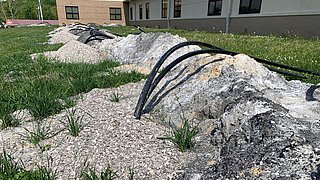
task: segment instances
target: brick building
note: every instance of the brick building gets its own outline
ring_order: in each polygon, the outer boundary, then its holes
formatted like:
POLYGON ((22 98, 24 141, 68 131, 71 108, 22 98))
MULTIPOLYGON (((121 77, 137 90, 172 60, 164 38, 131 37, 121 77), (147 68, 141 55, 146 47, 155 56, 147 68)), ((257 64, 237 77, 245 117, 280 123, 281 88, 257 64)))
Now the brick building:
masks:
POLYGON ((129 4, 128 0, 56 0, 58 15, 59 23, 60 25, 64 23, 66 24, 70 24, 75 22, 86 23, 109 24, 118 24, 125 25, 128 20, 128 4, 129 4))

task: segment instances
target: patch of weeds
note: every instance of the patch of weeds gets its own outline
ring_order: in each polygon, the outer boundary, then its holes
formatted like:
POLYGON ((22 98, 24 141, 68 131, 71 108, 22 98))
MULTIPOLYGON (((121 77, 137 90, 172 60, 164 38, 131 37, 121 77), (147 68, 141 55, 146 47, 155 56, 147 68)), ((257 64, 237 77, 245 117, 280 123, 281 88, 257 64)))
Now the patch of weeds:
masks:
MULTIPOLYGON (((1 91, 0 98, 0 121, 0 128, 3 129, 7 128, 8 127, 17 127, 19 124, 20 126, 20 121, 17 119, 11 116, 11 112, 18 108, 18 105, 19 101, 15 94, 16 91, 12 90, 11 90, 10 94, 2 94, 2 92, 1 91)), ((4 88, 1 87, 5 86, 1 83, 0 84, 0 90, 4 88)))
POLYGON ((25 170, 25 169, 21 163, 16 162, 4 149, 2 155, 1 153, 0 162, 0 179, 7 180, 52 180, 56 179, 56 175, 57 173, 52 168, 52 161, 53 163, 52 157, 47 159, 47 166, 37 166, 37 170, 25 170))
POLYGON ((24 171, 24 172, 17 175, 16 178, 16 179, 29 180, 53 180, 57 178, 57 170, 53 170, 52 165, 53 161, 52 157, 48 157, 46 166, 41 166, 37 165, 37 169, 35 170, 28 171, 24 171))
POLYGON ((130 168, 129 167, 129 172, 128 179, 130 180, 134 180, 134 176, 135 172, 134 171, 134 167, 130 168))
POLYGON ((56 93, 53 92, 61 90, 58 88, 54 88, 56 82, 53 81, 39 80, 31 83, 30 82, 29 88, 26 88, 26 93, 27 95, 25 101, 25 105, 27 109, 29 109, 32 115, 35 119, 40 120, 56 113, 63 109, 63 107, 59 101, 57 101, 56 93))
POLYGON ((20 173, 22 170, 22 168, 20 164, 14 161, 14 159, 8 154, 7 154, 6 150, 3 150, 3 152, 0 158, 0 179, 14 179, 16 175, 20 173))
MULTIPOLYGON (((71 111, 67 109, 66 108, 67 116, 67 120, 66 122, 60 121, 65 127, 69 132, 71 135, 75 137, 79 135, 80 131, 84 128, 85 124, 83 124, 83 122, 84 114, 80 116, 76 116, 75 113, 76 113, 76 109, 74 107, 71 111)), ((91 116, 90 113, 89 116, 91 116)))
MULTIPOLYGON (((37 121, 36 121, 34 125, 33 130, 30 130, 26 128, 24 129, 27 131, 27 135, 25 135, 26 140, 35 145, 38 145, 40 141, 51 138, 52 137, 59 133, 61 131, 53 133, 50 129, 50 123, 48 126, 45 122, 37 121)), ((40 149, 42 149, 41 147, 40 149)))
POLYGON ((117 171, 113 171, 110 167, 110 165, 108 165, 106 169, 104 171, 100 172, 100 174, 96 172, 94 168, 89 168, 88 165, 87 165, 84 170, 83 169, 80 175, 80 179, 83 180, 113 180, 120 177, 119 176, 117 173, 117 171))
POLYGON ((50 145, 52 144, 46 144, 42 145, 38 144, 38 146, 41 152, 42 153, 49 150, 49 148, 50 150, 52 146, 50 145))
POLYGON ((4 129, 8 127, 16 127, 20 125, 20 121, 18 119, 14 118, 9 114, 4 114, 0 119, 1 129, 4 129))
POLYGON ((109 96, 111 97, 109 98, 111 102, 119 102, 121 97, 122 96, 117 93, 113 93, 109 96))
POLYGON ((189 120, 183 117, 182 120, 182 126, 180 127, 172 127, 173 129, 171 133, 172 133, 172 135, 167 137, 158 137, 158 139, 169 140, 173 142, 179 149, 180 151, 184 152, 194 147, 195 142, 194 144, 193 138, 199 133, 199 130, 197 126, 192 127, 192 126, 189 121, 189 120))
POLYGON ((185 117, 183 107, 179 100, 180 99, 176 96, 175 96, 180 108, 181 108, 182 114, 180 118, 182 123, 181 127, 178 127, 174 125, 170 125, 170 126, 172 129, 170 133, 171 133, 171 135, 166 137, 158 137, 158 139, 169 140, 173 142, 179 149, 180 151, 184 152, 188 150, 193 148, 195 143, 194 144, 193 138, 199 133, 199 129, 198 126, 194 126, 193 124, 190 124, 190 120, 185 117))

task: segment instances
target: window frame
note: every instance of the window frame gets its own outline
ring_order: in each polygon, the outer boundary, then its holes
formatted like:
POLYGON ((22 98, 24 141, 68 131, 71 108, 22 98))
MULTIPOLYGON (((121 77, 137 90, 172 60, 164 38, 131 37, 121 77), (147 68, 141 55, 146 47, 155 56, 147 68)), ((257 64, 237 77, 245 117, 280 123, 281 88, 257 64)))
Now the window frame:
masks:
POLYGON ((145 5, 145 19, 150 19, 150 2, 146 2, 145 5))
POLYGON ((174 0, 174 18, 181 18, 182 4, 182 0, 174 0))
POLYGON ((239 14, 257 14, 261 12, 262 0, 256 0, 256 1, 260 1, 260 4, 259 9, 255 10, 257 9, 252 9, 252 5, 254 0, 249 0, 249 5, 246 10, 246 6, 242 6, 242 4, 244 1, 245 0, 240 0, 239 9, 239 14))
POLYGON ((66 19, 68 19, 79 20, 80 18, 79 11, 79 7, 77 6, 65 6, 66 19), (71 8, 71 12, 69 12, 68 13, 67 8, 71 8), (67 15, 71 15, 71 17, 70 17, 67 15), (78 9, 75 11, 73 10, 78 9))
POLYGON ((142 20, 143 18, 143 4, 140 4, 139 7, 139 20, 142 20))
POLYGON ((209 0, 208 3, 208 9, 207 16, 214 16, 221 15, 222 11, 222 6, 223 0, 209 0), (221 6, 219 10, 217 7, 217 1, 220 1, 221 2, 221 6), (211 3, 214 3, 213 11, 211 14, 210 11, 211 13, 210 9, 211 11, 210 7, 211 3))
POLYGON ((162 0, 161 14, 161 18, 167 18, 168 16, 168 0, 162 0))
POLYGON ((121 13, 122 9, 123 8, 117 7, 109 7, 109 10, 110 20, 122 20, 122 11, 121 13), (114 10, 114 13, 112 13, 112 10, 114 10), (118 11, 120 13, 117 13, 117 9, 118 11), (121 18, 116 18, 119 17, 121 18))

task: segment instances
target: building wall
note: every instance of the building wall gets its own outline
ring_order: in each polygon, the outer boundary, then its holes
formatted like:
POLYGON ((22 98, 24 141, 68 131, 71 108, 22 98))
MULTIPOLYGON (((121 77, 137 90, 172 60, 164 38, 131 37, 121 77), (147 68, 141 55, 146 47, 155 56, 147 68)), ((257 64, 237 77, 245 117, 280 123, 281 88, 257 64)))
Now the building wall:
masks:
POLYGON ((110 1, 106 0, 56 0, 57 4, 58 17, 60 26, 62 23, 69 24, 76 22, 84 23, 111 24, 117 24, 126 25, 128 13, 128 2, 114 0, 110 1), (71 19, 66 19, 65 5, 66 6, 78 6, 79 12, 79 20, 71 19), (110 15, 109 8, 111 7, 117 8, 121 8, 121 10, 122 20, 110 20, 110 15))
POLYGON ((248 17, 241 17, 233 18, 231 24, 230 28, 232 33, 245 33, 256 34, 267 35, 271 34, 278 35, 296 35, 310 37, 320 37, 320 14, 318 15, 301 15, 279 16, 270 16, 248 17))
MULTIPOLYGON (((237 33, 273 34, 295 34, 305 36, 320 36, 319 32, 320 26, 320 0, 262 0, 261 10, 260 13, 248 14, 239 14, 240 0, 233 0, 232 7, 230 13, 230 32, 237 33)), ((202 29, 212 31, 220 31, 225 32, 229 8, 231 0, 223 0, 221 15, 213 16, 208 16, 208 0, 182 0, 181 18, 173 18, 173 4, 174 0, 167 0, 171 1, 170 8, 170 18, 161 18, 161 0, 132 0, 129 5, 135 9, 135 18, 129 22, 130 26, 134 24, 138 25, 152 27, 157 26, 162 28, 170 26, 172 28, 195 29, 202 29), (143 4, 143 14, 145 7, 144 5, 146 2, 150 2, 150 19, 144 19, 140 20, 138 17, 139 10, 138 8, 139 4, 143 4)))

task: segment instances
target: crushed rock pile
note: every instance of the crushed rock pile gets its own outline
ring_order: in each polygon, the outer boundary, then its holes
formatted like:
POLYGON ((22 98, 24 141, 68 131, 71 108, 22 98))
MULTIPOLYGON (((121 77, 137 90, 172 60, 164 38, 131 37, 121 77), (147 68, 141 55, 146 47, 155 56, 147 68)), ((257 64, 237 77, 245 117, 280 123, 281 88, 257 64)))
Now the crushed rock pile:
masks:
POLYGON ((77 40, 78 38, 78 36, 72 34, 68 31, 72 28, 68 27, 60 27, 58 28, 51 32, 50 31, 48 36, 51 37, 48 41, 48 44, 56 44, 60 43, 64 44, 72 40, 77 40))
MULTIPOLYGON (((140 69, 144 69, 146 73, 151 70, 155 64, 166 51, 177 44, 187 41, 186 39, 169 33, 142 33, 138 35, 128 35, 127 37, 123 38, 107 40, 103 40, 97 47, 100 51, 104 51, 108 52, 109 56, 122 64, 129 64, 134 65, 140 69)), ((188 52, 193 51, 200 48, 197 46, 192 46, 188 47, 182 48, 171 55, 164 65, 168 64, 178 57, 188 52)))
MULTIPOLYGON (((129 35, 126 37, 117 37, 101 29, 101 33, 109 35, 110 37, 114 36, 114 39, 106 39, 101 42, 97 41, 93 41, 87 45, 79 43, 76 41, 85 42, 85 38, 90 36, 89 31, 75 35, 68 31, 72 28, 68 26, 66 27, 61 27, 49 33, 51 38, 48 42, 49 44, 60 43, 65 43, 57 52, 45 52, 41 54, 48 58, 53 58, 60 62, 77 63, 82 62, 94 64, 94 63, 98 63, 106 59, 111 59, 119 62, 124 65, 119 69, 128 71, 131 70, 136 70, 147 75, 154 65, 165 52, 175 45, 187 41, 187 40, 176 35, 176 36, 169 33, 142 33, 138 35, 129 35)), ((200 48, 198 46, 184 47, 176 52, 165 62, 168 63, 181 55, 200 48)), ((39 54, 32 54, 31 56, 34 60, 39 54)))
POLYGON ((88 45, 87 45, 75 40, 71 40, 63 46, 56 51, 47 52, 43 53, 44 56, 50 59, 54 59, 60 62, 67 63, 81 63, 96 64, 106 59, 106 56, 105 56, 96 49, 88 45))

